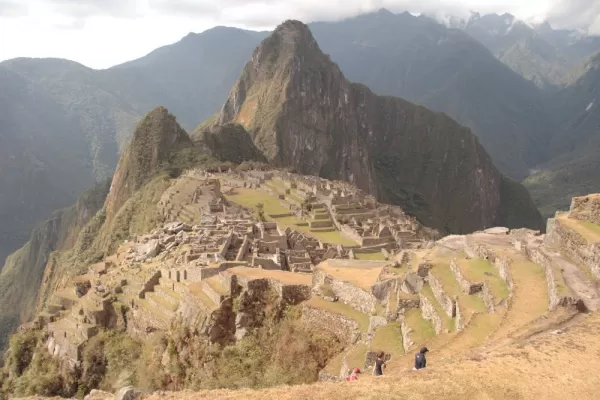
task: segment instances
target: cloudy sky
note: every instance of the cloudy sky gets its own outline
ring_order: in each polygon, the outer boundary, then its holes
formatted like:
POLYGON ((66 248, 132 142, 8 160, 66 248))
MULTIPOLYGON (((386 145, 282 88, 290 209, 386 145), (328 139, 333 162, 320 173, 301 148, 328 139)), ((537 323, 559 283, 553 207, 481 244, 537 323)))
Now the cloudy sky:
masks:
POLYGON ((510 12, 525 20, 549 20, 554 26, 580 29, 600 33, 600 0, 0 0, 0 60, 18 57, 60 57, 77 61, 94 68, 105 68, 146 54, 157 47, 177 41, 190 32, 199 32, 217 25, 235 26, 251 29, 270 29, 285 19, 293 18, 308 22, 316 20, 334 20, 385 7, 394 12, 406 11, 465 15, 471 10, 482 13, 497 12, 510 12))

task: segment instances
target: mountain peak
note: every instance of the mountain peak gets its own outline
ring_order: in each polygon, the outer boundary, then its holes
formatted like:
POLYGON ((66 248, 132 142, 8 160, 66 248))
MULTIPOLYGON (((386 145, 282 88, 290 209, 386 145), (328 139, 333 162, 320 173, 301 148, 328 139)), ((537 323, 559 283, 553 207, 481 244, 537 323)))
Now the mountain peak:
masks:
MULTIPOLYGON (((274 166, 290 167, 303 174, 316 175, 329 179, 346 181, 382 199, 402 206, 430 226, 449 232, 466 232, 497 224, 503 216, 506 195, 513 187, 505 188, 506 181, 494 167, 489 157, 470 131, 449 118, 398 98, 376 96, 364 85, 350 83, 335 64, 320 49, 307 26, 299 21, 286 21, 261 43, 241 74, 217 120, 219 125, 236 124, 235 137, 243 138, 243 126, 256 146, 274 166), (476 211, 463 209, 464 202, 477 203, 476 211), (416 149, 431 149, 426 156, 416 149)), ((538 227, 541 220, 538 213, 532 220, 538 227)), ((534 210, 533 203, 523 195, 530 206, 534 210)))
POLYGON ((178 124, 174 116, 164 106, 159 106, 146 115, 138 124, 133 134, 131 141, 121 156, 115 172, 106 204, 106 212, 108 221, 114 217, 120 208, 132 194, 146 183, 155 175, 157 171, 173 162, 176 155, 184 148, 192 148, 193 144, 190 138, 183 128, 178 124))
MULTIPOLYGON (((309 45, 313 47, 317 44, 308 26, 302 22, 297 20, 288 20, 278 26, 270 37, 279 41, 284 45, 309 45)), ((261 46, 266 44, 265 40, 261 46)))

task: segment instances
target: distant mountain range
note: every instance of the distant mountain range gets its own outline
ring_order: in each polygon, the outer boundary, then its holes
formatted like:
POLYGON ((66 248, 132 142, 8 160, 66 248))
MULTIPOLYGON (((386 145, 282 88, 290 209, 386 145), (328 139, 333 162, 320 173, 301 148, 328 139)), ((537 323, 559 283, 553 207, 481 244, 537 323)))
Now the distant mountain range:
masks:
POLYGON ((478 13, 472 13, 470 17, 465 19, 457 18, 449 18, 444 22, 449 27, 463 30, 486 46, 498 59, 524 77, 542 88, 550 88, 568 83, 567 75, 570 70, 586 60, 588 56, 600 50, 600 36, 590 36, 574 30, 560 29, 555 29, 547 22, 532 24, 518 19, 510 14, 492 14, 482 15, 478 13))
MULTIPOLYGON (((478 16, 453 29, 425 16, 418 17, 381 11, 334 23, 316 23, 309 25, 321 49, 330 56, 349 80, 365 84, 377 94, 397 96, 446 114, 473 131, 500 171, 519 181, 536 172, 526 183, 546 214, 566 205, 567 198, 585 192, 600 190, 600 183, 593 173, 574 173, 582 169, 593 168, 599 158, 595 146, 598 112, 595 106, 596 60, 582 61, 600 48, 597 38, 576 35, 572 32, 551 29, 547 24, 532 28, 506 16, 478 16)), ((190 34, 175 44, 158 49, 143 58, 102 71, 93 70, 71 61, 52 59, 16 59, 0 63, 0 244, 0 260, 23 244, 37 221, 48 217, 55 210, 73 203, 80 192, 112 174, 121 151, 138 120, 149 111, 160 105, 166 106, 188 132, 218 111, 255 48, 269 33, 218 27, 199 34, 190 34)))

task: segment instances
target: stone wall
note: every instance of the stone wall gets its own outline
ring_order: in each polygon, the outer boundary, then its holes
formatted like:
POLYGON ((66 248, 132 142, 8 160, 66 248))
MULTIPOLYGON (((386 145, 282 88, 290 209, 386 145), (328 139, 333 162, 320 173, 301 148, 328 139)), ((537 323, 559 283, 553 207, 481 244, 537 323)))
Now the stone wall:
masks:
POLYGON ((586 221, 600 226, 600 195, 595 194, 581 197, 573 197, 570 208, 569 217, 570 218, 586 221))
POLYGON ((219 251, 218 253, 224 258, 234 237, 233 233, 230 233, 230 234, 226 236, 224 243, 219 247, 219 251))
POLYGON ((241 246, 236 256, 236 261, 243 261, 248 254, 248 250, 250 245, 250 240, 248 236, 244 236, 244 238, 241 246))
POLYGON ((360 333, 357 322, 344 316, 321 309, 314 308, 304 305, 302 308, 302 315, 301 320, 308 326, 314 329, 330 332, 336 336, 341 341, 347 344, 355 343, 360 337, 360 333))
POLYGON ((455 300, 455 327, 456 331, 461 331, 463 330, 465 326, 465 322, 463 318, 463 316, 461 312, 460 307, 458 300, 458 297, 455 297, 454 302, 455 300))
POLYGON ((362 243, 362 236, 361 236, 351 227, 347 225, 343 225, 338 223, 336 223, 342 234, 352 240, 358 243, 362 243))
POLYGON ((316 270, 313 274, 313 288, 318 289, 321 285, 326 284, 330 285, 337 298, 343 303, 348 305, 358 311, 369 314, 375 309, 376 299, 374 295, 349 283, 327 276, 325 272, 321 270, 316 270))
POLYGON ((202 326, 207 323, 211 312, 199 298, 186 291, 183 296, 183 298, 176 312, 177 315, 182 322, 184 326, 196 328, 202 326))
POLYGON ((560 272, 554 268, 553 261, 550 257, 535 246, 525 246, 524 250, 531 261, 539 265, 544 269, 547 283, 548 295, 548 306, 551 311, 560 306, 573 306, 581 303, 581 300, 570 294, 572 293, 567 289, 565 293, 559 293, 559 290, 557 286, 557 279, 560 279, 554 274, 560 274, 560 272))
POLYGON ((333 226, 333 224, 331 220, 312 220, 314 221, 310 221, 310 228, 325 228, 333 226))
POLYGON ((481 291, 483 284, 481 283, 472 283, 467 280, 462 273, 456 262, 453 258, 450 263, 450 268, 463 292, 469 295, 471 295, 481 291))
POLYGON ((149 308, 136 304, 130 310, 128 315, 127 330, 129 333, 135 336, 146 335, 157 330, 161 330, 165 331, 169 329, 171 325, 171 318, 164 318, 159 313, 152 312, 149 308))
POLYGON ((398 279, 388 279, 388 280, 377 282, 373 285, 371 291, 376 300, 382 302, 386 301, 391 291, 395 290, 398 284, 398 279))
POLYGON ((409 353, 408 352, 414 344, 410 336, 411 332, 412 334, 412 329, 407 326, 405 318, 402 316, 400 317, 403 346, 405 353, 409 353))
POLYGON ((563 253, 577 263, 588 267, 596 278, 600 280, 600 243, 593 243, 589 244, 581 235, 574 231, 564 228, 559 222, 554 219, 549 219, 547 225, 547 233, 544 242, 547 246, 559 249, 563 253))
POLYGON ((494 250, 484 245, 474 243, 471 237, 467 236, 465 240, 465 251, 469 256, 482 258, 491 262, 498 271, 500 276, 506 284, 512 297, 513 289, 513 281, 510 272, 510 266, 511 262, 510 258, 505 255, 497 255, 494 250))
POLYGON ((439 303, 444 311, 449 317, 453 318, 456 314, 456 302, 451 298, 444 292, 443 287, 440 281, 432 274, 430 269, 428 276, 428 282, 436 299, 439 303))
POLYGON ((360 242, 362 246, 368 247, 371 246, 376 246, 388 244, 395 242, 393 237, 386 237, 382 238, 374 237, 363 237, 360 242))
POLYGON ((304 285, 284 285, 278 282, 273 282, 274 286, 278 293, 281 298, 283 304, 295 305, 307 300, 311 298, 311 287, 304 285))
POLYGON ((408 272, 402 280, 400 287, 402 291, 408 294, 416 294, 420 292, 424 284, 424 280, 414 272, 408 272))
POLYGON ((442 320, 435 309, 433 305, 425 295, 419 293, 420 303, 421 312, 424 319, 430 321, 436 333, 436 334, 440 334, 442 330, 443 326, 442 320))
POLYGON ((480 294, 485 305, 487 309, 488 313, 495 313, 495 301, 488 284, 487 281, 484 281, 480 294))

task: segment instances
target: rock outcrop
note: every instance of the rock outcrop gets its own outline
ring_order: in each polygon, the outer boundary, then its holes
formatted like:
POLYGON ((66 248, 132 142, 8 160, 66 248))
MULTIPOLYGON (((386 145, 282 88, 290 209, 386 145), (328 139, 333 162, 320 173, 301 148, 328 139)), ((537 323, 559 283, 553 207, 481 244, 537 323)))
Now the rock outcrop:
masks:
POLYGON ((231 123, 226 125, 210 126, 204 129, 200 129, 193 133, 193 139, 197 147, 201 153, 209 155, 221 161, 228 161, 239 164, 245 161, 267 162, 266 158, 254 144, 251 137, 242 125, 231 123))
POLYGON ((471 132, 448 117, 398 98, 376 96, 367 87, 347 81, 337 65, 322 53, 307 26, 297 21, 287 21, 276 29, 256 50, 244 70, 217 118, 217 124, 239 123, 249 132, 255 144, 274 165, 293 168, 302 173, 347 181, 389 203, 399 204, 427 225, 450 232, 462 233, 496 225, 521 225, 543 229, 541 218, 526 191, 517 184, 510 184, 496 169, 488 155, 471 132), (526 211, 524 219, 513 218, 515 204, 526 211))
POLYGON ((107 221, 111 221, 124 203, 139 189, 153 177, 161 169, 168 165, 173 168, 177 163, 177 157, 183 157, 179 152, 185 149, 192 149, 193 145, 189 136, 179 125, 174 116, 170 114, 166 108, 158 107, 147 115, 143 120, 139 122, 134 132, 131 142, 122 155, 116 169, 106 204, 107 221))

